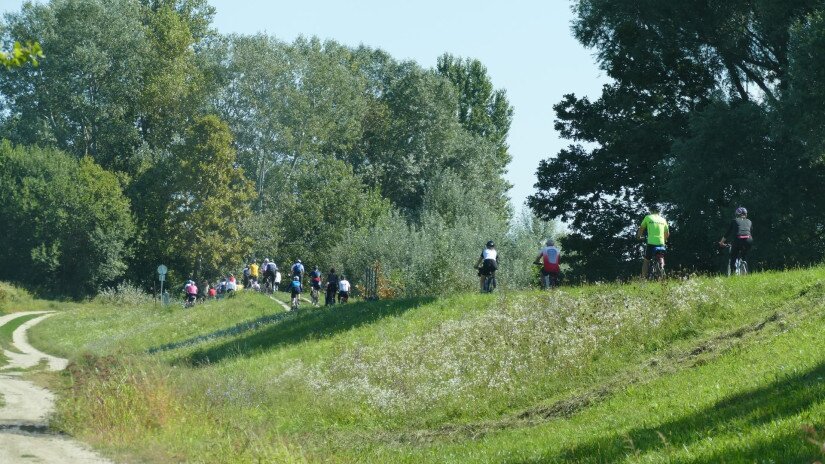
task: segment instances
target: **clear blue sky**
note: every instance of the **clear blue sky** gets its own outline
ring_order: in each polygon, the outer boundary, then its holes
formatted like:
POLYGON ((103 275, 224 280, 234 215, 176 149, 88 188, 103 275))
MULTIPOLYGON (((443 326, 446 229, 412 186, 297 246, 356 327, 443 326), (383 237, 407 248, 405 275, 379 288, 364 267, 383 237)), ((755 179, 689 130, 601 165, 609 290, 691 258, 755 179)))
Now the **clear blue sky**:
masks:
MULTIPOLYGON (((514 186, 510 193, 515 206, 519 207, 533 190, 536 169, 540 160, 556 154, 567 143, 559 138, 553 127, 554 114, 551 107, 566 93, 597 96, 606 79, 595 63, 591 51, 583 48, 571 35, 570 24, 573 17, 568 0, 428 0, 390 2, 386 0, 305 0, 301 1, 231 0, 210 0, 217 10, 215 24, 220 32, 249 34, 263 31, 289 42, 300 35, 316 36, 354 46, 361 44, 385 50, 398 59, 411 59, 426 67, 433 67, 438 56, 445 52, 481 60, 487 67, 495 86, 506 90, 515 113, 509 139, 510 150, 513 157, 507 178, 514 186)), ((19 9, 24 0, 3 0, 1 8, 6 11, 19 9)))

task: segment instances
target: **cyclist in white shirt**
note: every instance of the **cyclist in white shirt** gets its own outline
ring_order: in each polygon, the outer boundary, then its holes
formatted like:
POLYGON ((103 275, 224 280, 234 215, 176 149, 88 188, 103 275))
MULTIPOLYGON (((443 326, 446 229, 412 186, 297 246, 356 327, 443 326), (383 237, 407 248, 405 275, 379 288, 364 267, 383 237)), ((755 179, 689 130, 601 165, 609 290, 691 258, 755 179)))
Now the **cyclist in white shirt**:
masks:
POLYGON ((481 291, 484 292, 484 285, 486 276, 494 275, 498 267, 498 257, 494 242, 492 240, 487 242, 486 247, 482 252, 477 262, 475 267, 479 269, 478 274, 480 278, 480 283, 481 291))
POLYGON ((347 303, 350 290, 350 282, 343 275, 340 280, 338 285, 339 289, 338 297, 339 303, 347 303))

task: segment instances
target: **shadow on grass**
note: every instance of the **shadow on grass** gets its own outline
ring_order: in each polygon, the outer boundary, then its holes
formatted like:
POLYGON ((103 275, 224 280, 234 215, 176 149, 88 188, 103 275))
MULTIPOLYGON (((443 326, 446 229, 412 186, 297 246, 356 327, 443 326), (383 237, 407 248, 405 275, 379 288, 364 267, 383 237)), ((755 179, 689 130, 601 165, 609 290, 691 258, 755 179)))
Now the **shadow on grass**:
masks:
POLYGON ((257 331, 242 339, 230 341, 208 349, 198 350, 178 361, 195 366, 217 363, 229 357, 249 356, 264 350, 297 343, 308 340, 326 338, 362 325, 373 323, 385 317, 399 315, 411 309, 434 302, 435 298, 430 297, 417 298, 402 300, 352 303, 316 309, 305 309, 296 314, 286 313, 289 317, 284 317, 262 330, 257 331))
POLYGON ((189 338, 181 341, 170 343, 148 349, 148 354, 172 350, 201 343, 212 340, 229 336, 239 335, 246 332, 258 329, 264 326, 279 322, 285 319, 295 317, 294 313, 282 312, 243 322, 227 328, 189 338))
MULTIPOLYGON (((646 453, 669 448, 680 449, 718 435, 734 435, 740 432, 800 413, 825 399, 825 362, 808 371, 784 377, 762 387, 738 394, 718 402, 712 406, 695 412, 689 416, 652 426, 634 428, 626 433, 616 433, 598 438, 562 452, 558 455, 544 457, 547 461, 594 462, 619 462, 633 455, 642 456, 646 453)), ((668 462, 762 462, 769 457, 777 457, 776 462, 789 462, 786 453, 806 459, 810 462, 817 457, 814 447, 805 447, 799 434, 789 443, 784 442, 790 438, 780 434, 763 443, 754 446, 732 447, 715 452, 716 459, 696 461, 686 457, 684 461, 672 458, 668 462)))

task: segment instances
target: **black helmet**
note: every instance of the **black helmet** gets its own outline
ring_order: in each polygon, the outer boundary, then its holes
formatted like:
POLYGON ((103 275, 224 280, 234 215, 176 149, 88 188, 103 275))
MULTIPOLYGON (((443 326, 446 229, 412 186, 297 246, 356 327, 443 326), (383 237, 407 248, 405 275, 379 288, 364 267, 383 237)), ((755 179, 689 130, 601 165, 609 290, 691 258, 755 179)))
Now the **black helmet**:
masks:
POLYGON ((486 246, 487 248, 491 248, 495 247, 495 245, 493 241, 491 240, 487 242, 486 246))

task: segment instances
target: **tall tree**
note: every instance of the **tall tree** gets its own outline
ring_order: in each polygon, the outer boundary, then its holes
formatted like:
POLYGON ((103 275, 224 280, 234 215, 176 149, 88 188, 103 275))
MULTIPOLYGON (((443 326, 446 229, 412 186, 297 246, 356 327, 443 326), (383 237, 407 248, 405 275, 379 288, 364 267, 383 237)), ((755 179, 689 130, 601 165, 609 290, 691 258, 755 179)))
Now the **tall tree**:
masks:
POLYGON ((119 178, 96 165, 89 157, 78 160, 70 155, 54 149, 14 147, 6 141, 0 144, 0 232, 5 238, 5 244, 0 253, 0 279, 18 282, 64 295, 80 296, 99 290, 101 286, 117 281, 126 271, 126 260, 132 255, 128 244, 135 231, 128 200, 124 196, 119 178))
MULTIPOLYGON (((793 25, 810 13, 816 2, 735 1, 731 2, 642 2, 603 0, 582 0, 576 3, 575 35, 584 45, 595 48, 600 65, 615 82, 605 86, 599 99, 593 100, 568 95, 555 107, 558 118, 556 128, 575 143, 538 167, 537 193, 528 200, 535 212, 545 218, 564 217, 573 228, 565 244, 590 276, 599 278, 620 276, 636 252, 630 235, 648 204, 665 204, 675 223, 673 263, 693 268, 709 254, 708 234, 692 223, 700 218, 722 222, 739 201, 752 201, 754 215, 772 219, 763 191, 784 191, 779 180, 800 174, 795 152, 783 140, 782 123, 773 116, 787 90, 790 34, 793 25), (695 176, 710 175, 694 185, 704 185, 700 199, 720 201, 713 205, 700 205, 685 192, 696 192, 696 188, 684 188, 683 176, 695 176), (733 133, 749 133, 745 143, 726 143, 722 128, 706 123, 725 113, 725 127, 733 133), (767 170, 784 172, 753 188, 752 182, 767 170), (722 180, 707 171, 721 164, 727 173, 722 180), (599 262, 607 249, 616 265, 599 262), (710 178, 720 181, 709 187, 710 178), (742 164, 731 164, 737 160, 748 160, 742 164)), ((781 254, 768 249, 760 245, 760 254, 776 261, 781 254)), ((722 229, 725 224, 704 224, 705 229, 722 229)))
POLYGON ((139 178, 132 188, 152 195, 137 207, 144 238, 140 251, 143 265, 134 270, 145 278, 152 275, 152 268, 162 262, 168 264, 172 276, 179 278, 187 276, 211 277, 230 269, 248 255, 252 243, 250 238, 241 234, 240 226, 250 215, 250 202, 254 195, 254 189, 238 165, 230 131, 224 122, 212 115, 198 119, 185 133, 183 143, 174 149, 174 156, 169 156, 139 178))
POLYGON ((477 59, 462 59, 446 53, 438 58, 436 68, 438 73, 450 80, 458 91, 458 120, 465 129, 487 139, 495 145, 498 157, 496 168, 502 175, 511 160, 508 150, 507 139, 513 116, 513 109, 509 102, 503 89, 496 90, 485 66, 477 59))

